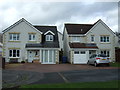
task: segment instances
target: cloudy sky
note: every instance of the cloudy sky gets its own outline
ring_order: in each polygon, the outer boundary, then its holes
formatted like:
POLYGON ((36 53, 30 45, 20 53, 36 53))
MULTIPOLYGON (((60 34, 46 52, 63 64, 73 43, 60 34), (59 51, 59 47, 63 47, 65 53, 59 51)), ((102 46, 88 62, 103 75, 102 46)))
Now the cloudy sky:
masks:
POLYGON ((29 1, 19 1, 11 0, 13 1, 7 0, 0 0, 0 32, 11 25, 17 21, 22 18, 24 18, 29 22, 34 25, 55 25, 58 27, 58 31, 63 32, 63 29, 64 23, 73 23, 88 24, 92 24, 96 22, 97 20, 102 19, 114 32, 118 31, 118 2, 80 2, 45 2, 35 1, 37 2, 29 1))

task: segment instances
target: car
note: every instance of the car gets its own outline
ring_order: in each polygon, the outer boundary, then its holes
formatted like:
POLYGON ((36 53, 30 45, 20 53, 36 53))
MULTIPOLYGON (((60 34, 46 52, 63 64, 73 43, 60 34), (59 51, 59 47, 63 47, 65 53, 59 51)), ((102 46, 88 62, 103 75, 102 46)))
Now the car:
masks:
POLYGON ((87 64, 92 64, 96 67, 100 64, 106 64, 108 67, 110 62, 110 57, 109 57, 104 54, 94 54, 92 55, 91 55, 89 59, 87 64))

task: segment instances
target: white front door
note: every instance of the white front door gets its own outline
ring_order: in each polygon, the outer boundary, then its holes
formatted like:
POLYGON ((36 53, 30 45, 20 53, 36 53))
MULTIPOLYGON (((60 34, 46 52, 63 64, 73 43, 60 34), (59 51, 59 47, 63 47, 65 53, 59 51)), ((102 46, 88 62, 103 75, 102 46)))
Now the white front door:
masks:
POLYGON ((33 51, 28 51, 28 62, 32 62, 34 58, 35 54, 35 52, 33 51))
POLYGON ((87 58, 86 51, 74 51, 74 64, 87 64, 87 58))
POLYGON ((42 64, 55 64, 55 51, 53 50, 43 50, 42 60, 42 64))

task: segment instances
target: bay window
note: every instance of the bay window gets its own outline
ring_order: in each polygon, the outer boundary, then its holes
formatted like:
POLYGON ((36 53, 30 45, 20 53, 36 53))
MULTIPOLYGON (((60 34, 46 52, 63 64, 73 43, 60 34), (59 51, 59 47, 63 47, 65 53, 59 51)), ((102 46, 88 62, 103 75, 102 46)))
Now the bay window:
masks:
POLYGON ((20 55, 20 50, 12 49, 14 50, 9 50, 9 57, 19 57, 20 55))

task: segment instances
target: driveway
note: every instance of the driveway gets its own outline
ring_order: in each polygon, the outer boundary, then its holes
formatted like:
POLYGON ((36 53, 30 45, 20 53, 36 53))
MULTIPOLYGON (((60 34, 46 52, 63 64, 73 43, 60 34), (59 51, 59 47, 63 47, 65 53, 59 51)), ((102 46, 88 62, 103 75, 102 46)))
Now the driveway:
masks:
POLYGON ((119 70, 117 69, 95 69, 91 70, 80 70, 68 71, 56 72, 44 73, 28 71, 22 71, 18 70, 20 71, 12 70, 3 70, 3 85, 4 89, 6 87, 13 87, 26 84, 47 84, 58 83, 62 83, 79 82, 88 82, 99 81, 103 82, 101 81, 117 80, 119 79, 120 81, 120 78, 118 78, 118 73, 120 73, 120 68, 119 70))
POLYGON ((46 73, 51 72, 60 72, 64 71, 79 70, 86 70, 101 69, 117 69, 117 67, 96 67, 89 65, 84 64, 86 65, 82 64, 84 65, 79 65, 67 64, 56 64, 50 65, 46 64, 42 65, 44 64, 34 63, 27 63, 23 64, 6 64, 6 70, 22 70, 29 71, 42 72, 46 73))

